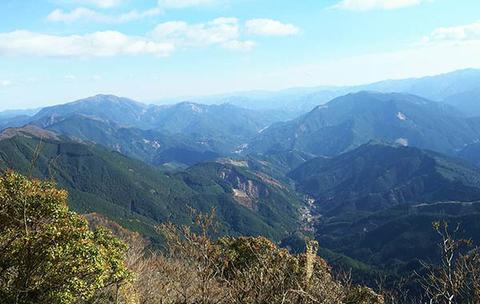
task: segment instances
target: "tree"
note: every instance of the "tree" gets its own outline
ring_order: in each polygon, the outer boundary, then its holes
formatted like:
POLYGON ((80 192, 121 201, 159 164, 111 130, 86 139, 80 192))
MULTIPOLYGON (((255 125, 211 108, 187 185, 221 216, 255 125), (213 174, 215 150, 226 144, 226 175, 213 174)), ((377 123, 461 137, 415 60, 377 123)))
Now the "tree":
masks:
POLYGON ((86 219, 68 210, 66 192, 55 188, 53 183, 30 179, 9 170, 0 179, 0 298, 6 303, 60 303, 64 304, 85 302, 91 300, 99 290, 111 286, 118 285, 130 276, 124 264, 124 253, 127 246, 105 229, 90 230, 86 219))
POLYGON ((478 247, 472 248, 472 240, 456 239, 455 236, 459 229, 458 224, 452 233, 447 222, 433 222, 434 229, 441 238, 440 246, 441 252, 441 262, 437 265, 425 265, 426 271, 425 279, 421 282, 424 290, 430 300, 430 303, 448 304, 459 303, 480 303, 480 250, 478 247))
POLYGON ((167 242, 169 253, 165 258, 154 257, 162 268, 154 273, 161 273, 161 278, 153 274, 148 281, 152 282, 154 278, 166 281, 157 291, 163 290, 163 303, 195 303, 212 304, 237 303, 268 304, 272 303, 291 304, 330 304, 353 303, 384 304, 383 298, 368 288, 358 286, 344 285, 333 277, 326 261, 317 256, 318 243, 314 241, 307 241, 305 254, 294 255, 264 237, 223 237, 216 240, 211 238, 209 231, 214 223, 214 214, 194 214, 194 222, 198 229, 193 229, 189 226, 179 227, 173 224, 165 224, 159 227, 167 242), (166 265, 175 265, 168 271, 166 265))

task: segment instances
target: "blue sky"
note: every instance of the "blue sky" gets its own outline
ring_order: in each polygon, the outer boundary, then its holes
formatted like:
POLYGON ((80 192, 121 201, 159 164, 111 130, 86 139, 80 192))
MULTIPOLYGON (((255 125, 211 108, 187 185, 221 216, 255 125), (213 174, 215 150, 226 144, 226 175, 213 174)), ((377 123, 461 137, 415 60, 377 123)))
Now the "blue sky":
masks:
POLYGON ((385 79, 430 75, 469 67, 480 68, 480 0, 204 0, 1 0, 0 5, 0 109, 29 108, 61 103, 100 93, 110 93, 148 102, 153 102, 172 97, 206 95, 257 89, 273 90, 301 86, 360 84, 385 79))

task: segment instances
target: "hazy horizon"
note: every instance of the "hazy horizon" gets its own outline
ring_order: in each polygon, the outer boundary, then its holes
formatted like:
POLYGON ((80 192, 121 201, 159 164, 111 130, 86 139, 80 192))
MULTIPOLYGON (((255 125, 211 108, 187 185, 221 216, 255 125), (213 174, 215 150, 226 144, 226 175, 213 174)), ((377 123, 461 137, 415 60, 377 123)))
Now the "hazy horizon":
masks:
POLYGON ((143 100, 130 96, 124 96, 107 92, 98 92, 92 95, 84 96, 80 96, 76 98, 55 102, 46 102, 43 106, 40 102, 37 107, 22 107, 14 108, 16 107, 4 108, 0 103, 0 112, 28 110, 37 110, 46 107, 59 105, 72 102, 99 95, 112 95, 129 99, 149 105, 149 104, 156 105, 163 105, 174 104, 180 102, 197 102, 202 103, 203 100, 211 98, 218 98, 232 96, 242 96, 247 95, 250 93, 269 93, 273 94, 291 90, 303 90, 327 88, 344 88, 369 85, 385 81, 390 81, 410 79, 421 78, 442 75, 467 70, 480 70, 477 68, 465 68, 465 69, 449 71, 443 73, 437 74, 419 75, 405 78, 389 79, 382 79, 367 83, 360 83, 345 85, 327 85, 305 86, 289 87, 277 89, 256 89, 237 91, 232 91, 216 93, 204 95, 180 96, 176 96, 161 98, 157 100, 143 100))
POLYGON ((370 1, 349 0, 306 1, 300 5, 292 2, 237 0, 68 0, 21 1, 7 0, 0 3, 0 110, 34 108, 63 103, 98 94, 111 94, 128 97, 146 103, 190 97, 228 94, 234 92, 262 90, 275 91, 299 87, 358 85, 389 79, 399 79, 439 74, 461 69, 480 67, 480 24, 476 13, 480 8, 479 1, 427 0, 370 1))

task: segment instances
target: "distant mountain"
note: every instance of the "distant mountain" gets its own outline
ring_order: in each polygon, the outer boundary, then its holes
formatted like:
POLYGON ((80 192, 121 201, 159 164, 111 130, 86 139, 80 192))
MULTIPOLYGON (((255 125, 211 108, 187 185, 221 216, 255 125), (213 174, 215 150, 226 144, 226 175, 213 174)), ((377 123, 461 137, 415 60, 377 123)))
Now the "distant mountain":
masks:
POLYGON ((362 91, 376 91, 386 93, 396 92, 417 95, 431 100, 444 102, 455 106, 467 115, 480 116, 480 106, 479 101, 480 69, 465 69, 437 75, 418 78, 411 78, 396 80, 386 80, 369 84, 350 86, 325 86, 305 88, 293 88, 274 92, 262 91, 240 92, 216 96, 194 98, 190 99, 208 103, 230 103, 242 107, 253 109, 273 109, 285 111, 290 114, 290 118, 306 113, 318 105, 322 105, 335 98, 351 93, 362 91))
POLYGON ((189 135, 196 140, 200 142, 205 142, 213 146, 217 147, 217 150, 224 151, 232 150, 237 146, 246 142, 260 131, 274 122, 278 121, 275 115, 271 115, 267 112, 258 112, 241 108, 231 105, 226 104, 218 105, 204 105, 185 102, 174 105, 155 108, 155 121, 150 128, 164 131, 174 134, 180 134, 189 135))
POLYGON ((470 116, 476 116, 480 117, 480 79, 478 85, 478 86, 473 89, 451 95, 444 99, 444 103, 450 104, 456 107, 462 111, 465 115, 470 116))
POLYGON ((84 213, 97 212, 114 219, 126 227, 152 235, 153 225, 166 221, 172 221, 179 224, 190 222, 190 207, 206 213, 212 208, 216 208, 221 233, 249 235, 264 235, 278 240, 288 232, 296 229, 298 216, 297 208, 301 203, 290 189, 263 174, 256 173, 247 168, 237 168, 231 165, 213 164, 192 168, 182 173, 166 174, 139 161, 133 160, 121 154, 109 151, 99 146, 89 145, 58 138, 50 132, 31 127, 17 130, 11 129, 0 137, 0 169, 10 168, 30 176, 51 179, 70 192, 69 203, 74 210, 84 213))
POLYGON ((37 114, 33 116, 31 120, 45 127, 57 122, 58 119, 63 119, 71 115, 79 114, 103 120, 111 121, 124 126, 147 126, 149 122, 147 114, 149 107, 140 103, 134 101, 130 99, 109 95, 98 95, 66 104, 48 107, 41 109, 37 114))
POLYGON ((289 176, 295 180, 299 190, 312 196, 315 200, 320 213, 328 217, 338 217, 345 216, 350 213, 371 213, 389 208, 396 205, 420 203, 433 203, 441 201, 460 201, 467 202, 480 200, 480 170, 464 162, 433 152, 407 147, 393 146, 372 142, 349 152, 333 158, 318 158, 308 161, 291 172, 289 176))
POLYGON ((352 89, 373 90, 383 92, 402 92, 417 95, 429 99, 437 101, 444 101, 455 95, 474 90, 478 90, 480 83, 480 70, 476 69, 465 69, 443 74, 418 78, 414 78, 398 80, 387 80, 371 84, 355 87, 352 89))
POLYGON ((60 134, 66 135, 75 140, 95 143, 100 144, 110 149, 154 165, 162 165, 168 163, 172 163, 187 166, 203 161, 213 160, 219 156, 219 154, 211 150, 215 147, 209 147, 207 143, 198 143, 181 134, 173 135, 152 130, 147 130, 130 127, 123 127, 113 122, 108 121, 77 114, 73 114, 59 120, 46 128, 60 134))
POLYGON ((388 80, 354 88, 352 89, 371 90, 382 92, 402 92, 417 95, 432 100, 445 102, 456 107, 465 114, 471 116, 480 116, 480 70, 476 69, 466 69, 438 75, 419 78, 415 78, 400 80, 388 80))
POLYGON ((19 127, 23 126, 28 123, 33 115, 37 113, 40 109, 27 109, 25 110, 8 110, 0 112, 0 131, 6 128, 19 127))
POLYGON ((2 117, 4 118, 0 117, 0 131, 6 128, 19 127, 24 126, 24 125, 29 123, 31 119, 31 116, 25 115, 15 116, 11 117, 7 115, 8 116, 2 117))
POLYGON ((40 109, 27 109, 25 110, 9 110, 1 111, 0 114, 0 120, 5 119, 7 119, 22 116, 32 116, 37 113, 40 109))
POLYGON ((456 154, 458 157, 466 160, 480 167, 480 142, 476 142, 466 146, 456 154))
MULTIPOLYGON (((220 105, 204 105, 186 102, 165 106, 145 105, 129 99, 108 95, 99 95, 89 98, 62 105, 45 108, 31 118, 29 122, 44 128, 51 128, 54 124, 57 132, 62 132, 59 124, 72 116, 81 116, 96 120, 114 124, 124 128, 129 127, 160 132, 173 135, 180 134, 184 137, 188 137, 195 142, 212 147, 217 152, 233 152, 241 145, 245 143, 260 131, 279 119, 275 114, 253 111, 226 104, 220 105)), ((90 133, 92 142, 94 137, 100 137, 90 133)), ((99 140, 99 144, 105 144, 99 140)))
POLYGON ((245 160, 246 159, 250 167, 260 171, 276 177, 280 179, 285 179, 288 172, 304 163, 309 160, 316 157, 314 155, 305 153, 298 151, 285 151, 267 154, 249 154, 245 156, 245 160))
POLYGON ((295 88, 278 91, 256 91, 240 92, 222 95, 203 97, 191 97, 190 100, 194 100, 202 103, 211 104, 220 104, 227 103, 244 108, 256 110, 263 110, 276 111, 277 115, 285 120, 292 119, 299 115, 303 114, 316 106, 323 104, 334 98, 350 92, 340 87, 316 87, 314 88, 295 88))
POLYGON ((320 156, 333 156, 352 149, 372 140, 379 140, 402 145, 426 148, 446 153, 452 153, 470 143, 474 142, 480 138, 480 120, 467 118, 450 106, 412 95, 393 93, 361 92, 340 97, 333 100, 292 121, 275 124, 263 131, 254 139, 250 143, 245 151, 269 154, 273 152, 295 150, 320 156))

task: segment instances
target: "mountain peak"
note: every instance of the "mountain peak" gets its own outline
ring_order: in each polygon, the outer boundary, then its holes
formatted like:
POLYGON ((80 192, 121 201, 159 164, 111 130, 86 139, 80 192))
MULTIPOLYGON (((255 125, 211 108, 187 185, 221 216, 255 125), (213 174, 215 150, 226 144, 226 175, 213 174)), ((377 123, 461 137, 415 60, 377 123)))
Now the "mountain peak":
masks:
POLYGON ((131 99, 124 97, 120 97, 115 95, 109 94, 98 94, 96 95, 75 101, 74 102, 65 104, 66 105, 72 104, 93 103, 97 103, 122 104, 126 105, 128 104, 133 105, 139 107, 146 107, 146 105, 131 99))

